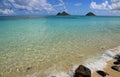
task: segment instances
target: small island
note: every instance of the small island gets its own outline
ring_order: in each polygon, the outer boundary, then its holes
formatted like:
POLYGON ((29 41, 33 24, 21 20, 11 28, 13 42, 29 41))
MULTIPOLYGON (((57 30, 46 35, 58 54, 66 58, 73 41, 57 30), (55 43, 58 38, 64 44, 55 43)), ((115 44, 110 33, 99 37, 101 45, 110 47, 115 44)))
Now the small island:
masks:
POLYGON ((87 16, 96 16, 94 13, 90 12, 85 15, 87 16))
POLYGON ((56 14, 58 15, 56 16, 66 16, 70 15, 66 12, 64 10, 61 14, 60 12, 56 14))

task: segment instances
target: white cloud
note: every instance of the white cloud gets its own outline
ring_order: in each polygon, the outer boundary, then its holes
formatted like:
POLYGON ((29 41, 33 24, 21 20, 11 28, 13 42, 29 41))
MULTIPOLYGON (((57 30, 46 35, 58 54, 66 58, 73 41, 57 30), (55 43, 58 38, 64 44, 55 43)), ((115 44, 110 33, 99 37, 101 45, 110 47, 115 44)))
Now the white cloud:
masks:
POLYGON ((15 11, 10 8, 10 4, 6 3, 6 0, 2 0, 4 1, 1 1, 0 6, 0 15, 7 15, 16 14, 13 12, 15 11))
POLYGON ((55 10, 52 4, 48 3, 47 0, 2 0, 0 6, 0 14, 8 14, 8 13, 12 14, 12 13, 17 11, 18 10, 24 10, 28 12, 32 12, 31 13, 40 11, 44 10, 48 12, 49 13, 55 11, 55 10))
POLYGON ((63 12, 63 10, 66 11, 67 11, 67 9, 64 1, 63 0, 59 0, 59 3, 55 5, 52 6, 57 7, 59 7, 59 10, 62 10, 63 12))
POLYGON ((7 15, 14 14, 14 11, 9 9, 0 9, 0 13, 7 15))
POLYGON ((107 9, 109 5, 108 2, 109 1, 106 1, 101 4, 97 4, 96 2, 91 2, 91 6, 90 7, 94 9, 107 9))
POLYGON ((15 8, 20 9, 31 11, 38 10, 43 10, 50 11, 54 11, 54 9, 50 3, 49 3, 45 0, 8 0, 15 8))
POLYGON ((81 6, 83 4, 79 3, 75 3, 77 4, 74 4, 74 6, 81 6))
POLYGON ((112 10, 120 10, 120 0, 111 0, 112 3, 110 7, 108 7, 112 10))
POLYGON ((97 2, 92 1, 90 5, 90 8, 95 9, 97 9, 106 10, 104 9, 109 10, 120 10, 120 0, 111 0, 111 4, 108 3, 108 1, 104 1, 103 3, 99 4, 95 3, 97 2))
POLYGON ((2 0, 0 6, 0 14, 6 14, 11 13, 12 15, 13 12, 17 14, 18 11, 20 10, 24 10, 26 12, 33 13, 37 13, 43 11, 43 10, 48 12, 49 13, 57 12, 55 11, 58 9, 62 11, 65 10, 63 11, 67 11, 67 10, 64 0, 58 0, 59 2, 59 3, 54 5, 50 4, 47 0, 2 0))
POLYGON ((67 10, 65 4, 63 0, 59 0, 64 10, 67 10))

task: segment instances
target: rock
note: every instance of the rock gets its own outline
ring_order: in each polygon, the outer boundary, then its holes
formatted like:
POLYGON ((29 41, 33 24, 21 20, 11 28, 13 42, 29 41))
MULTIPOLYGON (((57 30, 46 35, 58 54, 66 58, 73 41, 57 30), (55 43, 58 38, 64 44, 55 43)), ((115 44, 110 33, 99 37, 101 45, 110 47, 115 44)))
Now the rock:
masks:
POLYGON ((120 59, 120 55, 118 54, 113 58, 116 59, 120 59))
POLYGON ((119 63, 120 61, 120 55, 119 54, 115 56, 114 59, 116 59, 119 63))
POLYGON ((120 62, 120 58, 116 60, 118 61, 119 62, 120 62))
POLYGON ((97 73, 103 77, 105 77, 106 75, 110 75, 108 73, 100 70, 98 70, 97 73))
POLYGON ((26 71, 30 71, 28 70, 32 69, 32 67, 28 67, 27 66, 26 71))
POLYGON ((119 72, 120 72, 120 66, 113 66, 111 67, 114 71, 115 70, 119 72))
POLYGON ((91 73, 90 69, 82 65, 80 65, 75 71, 74 77, 91 77, 91 73))
POLYGON ((115 65, 119 65, 120 63, 119 61, 115 61, 114 63, 115 65))
POLYGON ((90 12, 85 15, 87 16, 96 16, 94 13, 90 12))
POLYGON ((119 65, 120 63, 119 61, 115 61, 114 63, 115 65, 119 65))
POLYGON ((60 12, 56 14, 58 15, 56 16, 65 16, 70 15, 66 12, 64 10, 61 14, 60 12))
POLYGON ((114 57, 116 59, 120 59, 120 55, 118 54, 114 57))

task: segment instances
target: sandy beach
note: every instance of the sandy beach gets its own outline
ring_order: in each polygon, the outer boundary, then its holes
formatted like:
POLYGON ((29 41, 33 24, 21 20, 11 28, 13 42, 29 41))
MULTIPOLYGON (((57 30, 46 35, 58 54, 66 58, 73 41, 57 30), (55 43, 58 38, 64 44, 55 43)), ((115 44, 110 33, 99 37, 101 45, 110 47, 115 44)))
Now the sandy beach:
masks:
MULTIPOLYGON (((120 77, 120 72, 116 71, 112 69, 111 70, 111 66, 115 65, 112 63, 116 61, 117 60, 112 60, 107 62, 107 66, 103 69, 105 73, 106 72, 110 75, 105 76, 108 77, 120 77)), ((100 75, 96 72, 95 71, 92 75, 92 77, 103 77, 100 75)))

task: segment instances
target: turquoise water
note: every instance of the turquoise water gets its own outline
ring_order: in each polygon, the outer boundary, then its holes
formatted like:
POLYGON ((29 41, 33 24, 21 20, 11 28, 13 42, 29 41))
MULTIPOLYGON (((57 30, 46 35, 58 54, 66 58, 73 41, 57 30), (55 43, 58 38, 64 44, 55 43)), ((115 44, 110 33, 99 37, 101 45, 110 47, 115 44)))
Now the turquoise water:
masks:
POLYGON ((120 46, 120 17, 96 17, 75 16, 59 17, 53 16, 49 16, 47 17, 0 17, 0 76, 7 77, 44 77, 54 72, 58 72, 62 71, 67 72, 76 64, 82 64, 86 60, 97 54, 103 53, 105 50, 120 46), (27 68, 30 67, 29 71, 27 68))

